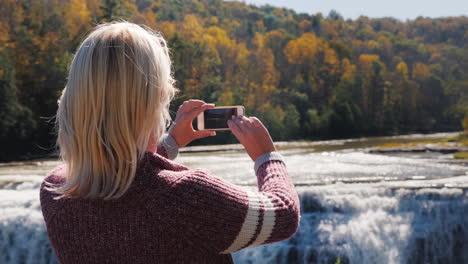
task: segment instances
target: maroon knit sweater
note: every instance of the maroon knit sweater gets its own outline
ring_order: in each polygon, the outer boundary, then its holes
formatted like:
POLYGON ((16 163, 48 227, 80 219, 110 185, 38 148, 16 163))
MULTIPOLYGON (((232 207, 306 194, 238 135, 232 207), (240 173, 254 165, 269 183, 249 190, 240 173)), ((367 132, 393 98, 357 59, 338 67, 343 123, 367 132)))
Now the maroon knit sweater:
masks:
POLYGON ((112 200, 76 198, 53 199, 58 195, 45 189, 45 182, 61 184, 65 181, 63 165, 56 168, 48 175, 41 187, 40 200, 49 238, 55 253, 61 263, 218 263, 234 263, 230 253, 244 248, 281 241, 290 238, 298 229, 300 218, 300 207, 297 193, 282 161, 276 160, 268 160, 259 166, 257 173, 259 192, 252 192, 212 175, 208 171, 199 169, 189 169, 168 159, 166 151, 162 146, 158 146, 158 153, 147 152, 139 165, 135 179, 128 191, 120 198, 112 200))

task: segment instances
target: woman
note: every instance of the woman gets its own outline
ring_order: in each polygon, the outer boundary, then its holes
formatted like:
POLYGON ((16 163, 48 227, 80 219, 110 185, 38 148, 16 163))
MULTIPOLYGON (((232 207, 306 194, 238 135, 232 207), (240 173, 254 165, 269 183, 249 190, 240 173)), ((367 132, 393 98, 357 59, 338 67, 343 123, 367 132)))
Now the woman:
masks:
POLYGON ((49 237, 56 255, 61 263, 233 263, 230 253, 249 247, 285 240, 296 232, 300 218, 299 200, 282 158, 276 150, 267 130, 257 118, 237 117, 229 121, 229 128, 243 145, 255 164, 259 192, 252 192, 212 175, 207 170, 191 169, 172 161, 177 155, 179 149, 195 139, 215 135, 214 131, 194 131, 191 124, 196 115, 214 106, 198 100, 185 101, 178 110, 176 118, 166 135, 164 131, 170 118, 168 106, 175 93, 168 50, 163 38, 149 29, 127 22, 99 24, 81 44, 72 62, 67 85, 60 99, 57 115, 58 141, 64 164, 53 170, 45 179, 40 191, 41 205, 49 237))

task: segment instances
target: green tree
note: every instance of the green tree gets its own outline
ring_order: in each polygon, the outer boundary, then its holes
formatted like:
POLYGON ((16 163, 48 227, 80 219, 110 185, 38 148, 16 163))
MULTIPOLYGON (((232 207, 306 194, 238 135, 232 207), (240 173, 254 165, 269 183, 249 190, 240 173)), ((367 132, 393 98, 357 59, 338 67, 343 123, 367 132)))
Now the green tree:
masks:
POLYGON ((4 51, 0 53, 0 144, 3 150, 0 154, 0 160, 7 160, 12 156, 21 155, 31 151, 28 147, 36 125, 32 118, 32 114, 30 110, 19 103, 17 95, 17 87, 15 81, 13 66, 4 51))
POLYGON ((134 0, 102 0, 101 5, 102 14, 100 20, 105 22, 114 20, 119 19, 127 19, 131 18, 134 13, 137 12, 137 8, 135 4, 134 0))

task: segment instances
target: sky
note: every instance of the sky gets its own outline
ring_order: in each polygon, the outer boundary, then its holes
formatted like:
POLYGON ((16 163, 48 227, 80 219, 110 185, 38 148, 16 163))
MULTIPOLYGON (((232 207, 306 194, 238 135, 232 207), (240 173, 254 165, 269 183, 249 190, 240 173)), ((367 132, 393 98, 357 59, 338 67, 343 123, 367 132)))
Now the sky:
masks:
POLYGON ((433 18, 451 16, 468 16, 468 0, 375 0, 282 0, 238 0, 245 3, 259 5, 268 4, 279 7, 285 7, 293 9, 297 12, 313 14, 320 12, 326 16, 333 9, 337 11, 346 19, 348 18, 355 19, 362 15, 373 18, 380 17, 393 17, 401 20, 414 19, 419 16, 429 17, 433 18))

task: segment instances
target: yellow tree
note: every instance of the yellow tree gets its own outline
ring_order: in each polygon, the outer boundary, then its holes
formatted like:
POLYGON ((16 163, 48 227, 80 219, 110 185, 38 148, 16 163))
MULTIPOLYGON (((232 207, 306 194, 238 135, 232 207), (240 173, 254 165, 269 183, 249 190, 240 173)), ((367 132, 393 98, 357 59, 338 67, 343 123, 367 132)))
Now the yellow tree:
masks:
POLYGON ((181 32, 184 37, 191 41, 199 41, 203 33, 204 33, 204 29, 200 23, 199 19, 196 15, 192 14, 184 15, 184 19, 180 27, 181 32))
POLYGON ((344 58, 341 63, 342 71, 341 81, 347 81, 353 78, 354 75, 356 70, 356 66, 351 63, 348 58, 344 58))
POLYGON ((402 76, 404 80, 408 80, 409 73, 407 64, 403 61, 397 64, 396 69, 396 71, 402 76))
POLYGON ((415 80, 420 81, 424 81, 428 79, 431 75, 429 67, 427 65, 418 62, 413 65, 412 75, 412 79, 415 80))
POLYGON ((162 31, 163 35, 164 35, 165 39, 169 39, 173 37, 173 35, 177 32, 176 25, 173 23, 168 21, 164 21, 164 22, 157 24, 159 25, 155 28, 158 30, 162 31))
POLYGON ((86 5, 88 10, 90 11, 92 19, 93 22, 97 22, 99 17, 102 17, 103 13, 102 9, 100 7, 101 1, 91 0, 86 0, 86 5))
POLYGON ((371 54, 361 54, 359 57, 359 65, 364 71, 368 71, 371 69, 372 63, 372 62, 377 61, 379 61, 379 55, 371 54))
POLYGON ((279 78, 279 74, 274 66, 274 55, 271 49, 265 45, 265 36, 257 32, 253 41, 252 42, 254 49, 251 54, 251 65, 252 67, 250 76, 253 78, 252 81, 257 83, 253 92, 255 96, 254 102, 249 102, 249 106, 259 111, 264 112, 271 108, 271 96, 273 91, 277 89, 279 78))
POLYGON ((367 49, 371 52, 375 52, 379 50, 380 49, 380 45, 377 41, 373 40, 370 40, 366 42, 367 49))
POLYGON ((222 28, 215 26, 210 26, 205 32, 202 37, 204 44, 208 47, 210 54, 210 59, 218 62, 221 71, 220 73, 223 84, 223 89, 218 99, 218 104, 231 104, 234 102, 233 89, 239 82, 239 78, 236 78, 236 73, 240 72, 240 68, 245 64, 248 53, 245 44, 238 44, 235 40, 230 38, 227 32, 222 28))
POLYGON ((302 36, 294 40, 289 41, 287 45, 284 50, 284 52, 290 64, 306 64, 310 63, 314 60, 317 53, 319 49, 320 41, 314 33, 304 33, 302 36))
POLYGON ((215 55, 220 61, 223 67, 223 73, 226 81, 230 81, 235 67, 235 63, 238 55, 238 51, 237 49, 238 45, 236 41, 232 39, 230 39, 226 31, 216 26, 212 26, 207 29, 205 34, 203 35, 203 39, 208 46, 215 51, 215 55))
POLYGON ((65 14, 65 19, 66 27, 69 33, 71 40, 80 39, 82 34, 91 26, 91 13, 87 6, 87 2, 80 0, 70 0, 64 10, 65 14))
POLYGON ((313 66, 313 65, 317 58, 317 55, 322 45, 322 40, 316 37, 315 33, 305 33, 298 38, 294 40, 289 41, 284 49, 284 53, 286 57, 288 62, 294 65, 294 70, 292 74, 297 75, 299 74, 304 81, 305 84, 311 88, 308 92, 312 93, 311 89, 316 86, 315 83, 315 78, 317 75, 318 68, 313 66))
POLYGON ((324 64, 328 65, 330 69, 331 73, 337 73, 339 65, 339 59, 334 49, 330 48, 327 44, 324 48, 324 61, 323 59, 324 64))

